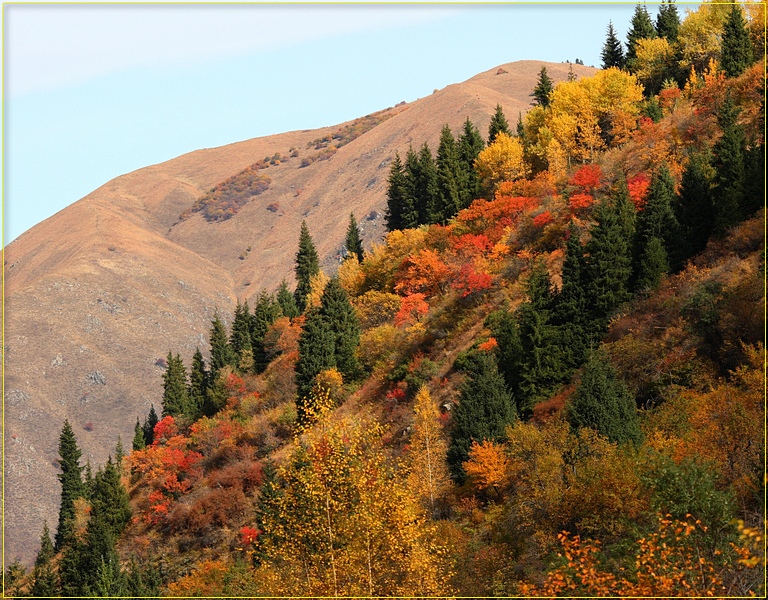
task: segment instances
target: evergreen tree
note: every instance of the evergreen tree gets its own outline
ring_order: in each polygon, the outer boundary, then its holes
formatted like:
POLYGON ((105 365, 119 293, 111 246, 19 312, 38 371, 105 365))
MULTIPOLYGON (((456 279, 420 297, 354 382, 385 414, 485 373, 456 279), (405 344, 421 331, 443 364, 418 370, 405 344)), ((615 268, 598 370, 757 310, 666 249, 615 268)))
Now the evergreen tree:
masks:
POLYGON ((633 63, 636 57, 636 49, 638 42, 642 39, 657 38, 655 28, 647 11, 645 5, 637 4, 632 18, 630 24, 630 29, 627 35, 627 40, 626 65, 633 72, 633 63))
POLYGON ((721 234, 739 222, 742 217, 741 208, 744 204, 745 154, 745 136, 742 128, 737 122, 738 112, 729 93, 719 108, 717 116, 722 135, 713 147, 715 176, 715 184, 713 197, 715 218, 714 223, 715 233, 721 234))
POLYGON ((210 367, 210 375, 213 380, 220 371, 225 365, 234 366, 235 360, 235 355, 229 343, 226 328, 217 313, 211 321, 212 325, 209 336, 211 362, 210 367))
POLYGON ((62 472, 57 476, 62 485, 58 526, 55 538, 55 548, 57 552, 67 544, 71 542, 72 530, 72 522, 74 515, 74 500, 85 495, 85 489, 82 479, 82 468, 79 463, 82 454, 79 448, 73 431, 69 422, 65 420, 59 440, 59 466, 62 472))
POLYGON ((202 412, 204 416, 211 417, 221 410, 225 406, 228 396, 224 380, 224 371, 215 375, 212 380, 207 390, 202 412))
POLYGON ((152 403, 147 418, 143 426, 145 437, 146 445, 148 446, 152 444, 154 440, 154 429, 159 421, 159 419, 152 403))
POLYGON ((595 352, 585 367, 580 383, 567 410, 568 419, 573 428, 590 427, 613 442, 622 443, 631 442, 636 444, 640 442, 642 435, 639 424, 634 401, 605 356, 599 352, 595 352))
POLYGON ((736 77, 745 71, 754 61, 752 46, 741 6, 736 3, 732 5, 723 29, 721 47, 721 65, 727 77, 736 77))
POLYGON ((187 376, 186 369, 179 354, 174 357, 170 351, 167 358, 168 365, 163 376, 163 409, 162 413, 163 417, 170 415, 176 418, 189 413, 190 406, 189 397, 187 389, 187 376))
POLYGON ((280 523, 280 501, 283 494, 277 468, 271 460, 267 459, 263 464, 264 482, 261 487, 256 508, 256 527, 262 532, 257 541, 254 556, 254 562, 257 566, 266 556, 265 547, 280 547, 280 538, 265 525, 269 523, 280 523))
POLYGON ((94 480, 90 460, 87 460, 86 465, 84 471, 83 483, 85 492, 83 496, 85 499, 90 501, 93 492, 94 484, 94 480))
POLYGON ((267 332, 280 315, 281 307, 277 300, 263 289, 259 295, 251 322, 251 328, 250 335, 253 347, 254 369, 255 373, 262 373, 267 368, 269 361, 265 348, 265 340, 267 332))
POLYGON ((553 81, 549 76, 546 67, 542 67, 540 71, 537 83, 531 95, 533 99, 532 105, 537 106, 541 106, 546 109, 550 104, 550 96, 555 87, 553 81))
POLYGON ((512 138, 512 133, 509 126, 500 104, 497 104, 494 115, 492 117, 489 126, 488 141, 488 145, 491 145, 498 135, 500 133, 504 133, 512 138))
POLYGON ((346 293, 336 276, 326 284, 321 301, 320 314, 325 320, 334 341, 334 364, 344 377, 345 381, 353 380, 360 374, 360 367, 356 354, 361 332, 359 321, 346 293))
POLYGON ((675 207, 676 216, 681 229, 681 259, 685 260, 699 253, 705 248, 713 229, 714 211, 712 193, 712 170, 710 164, 710 155, 706 153, 694 153, 690 157, 682 176, 679 197, 675 207))
POLYGON ((134 436, 132 444, 132 451, 138 451, 144 449, 146 446, 146 441, 144 431, 141 425, 138 416, 137 418, 134 430, 134 436))
POLYGON ((481 197, 481 182, 474 167, 475 160, 484 147, 483 139, 475 125, 467 118, 457 142, 458 156, 460 172, 460 209, 466 208, 476 199, 481 197))
POLYGON ((301 312, 306 308, 306 298, 311 290, 311 278, 319 273, 320 269, 318 255, 308 229, 306 222, 302 221, 295 267, 297 285, 294 294, 295 301, 301 312))
POLYGON ((230 337, 230 346, 236 358, 236 366, 238 366, 243 358, 248 353, 252 353, 252 349, 250 333, 251 327, 251 319, 250 308, 246 300, 242 305, 238 300, 235 311, 230 337))
POLYGON ((623 68, 625 63, 625 59, 622 45, 617 36, 611 21, 609 23, 606 40, 601 53, 602 65, 602 69, 607 69, 612 67, 623 68))
POLYGON ((50 538, 50 534, 47 522, 45 522, 41 538, 41 547, 36 558, 32 578, 32 583, 30 593, 32 597, 51 598, 58 595, 58 580, 51 564, 51 560, 54 555, 54 548, 50 538))
POLYGON ((299 356, 295 367, 298 396, 297 401, 297 414, 301 422, 306 418, 308 412, 305 404, 311 390, 314 379, 320 372, 336 366, 334 353, 335 347, 335 337, 326 320, 318 308, 313 308, 308 311, 305 324, 299 339, 299 356))
MULTIPOLYGON (((418 219, 415 214, 414 201, 412 194, 412 186, 406 173, 405 166, 397 152, 390 168, 387 192, 387 206, 385 217, 388 231, 402 230, 416 226, 418 219)), ((414 153, 409 149, 409 155, 414 153)))
POLYGON ((635 287, 637 291, 652 291, 658 288, 662 276, 669 272, 670 268, 664 243, 659 237, 652 237, 643 249, 638 268, 638 272, 635 287))
POLYGON ((299 316, 300 312, 293 296, 288 289, 285 279, 283 279, 278 290, 276 298, 278 304, 282 312, 282 315, 291 319, 299 316))
POLYGON ((657 15, 655 27, 658 37, 666 38, 670 44, 674 43, 677 39, 680 25, 680 18, 674 0, 669 0, 666 2, 662 0, 659 6, 659 11, 657 15))
POLYGON ((363 245, 359 228, 353 213, 350 213, 350 219, 346 235, 345 243, 345 247, 347 251, 347 256, 354 257, 360 262, 363 262, 364 254, 363 245))
POLYGON ((22 586, 27 570, 17 557, 11 564, 10 562, 3 575, 3 589, 10 592, 12 597, 23 597, 22 586))
POLYGON ((505 440, 505 428, 515 420, 516 414, 514 403, 502 377, 499 373, 494 356, 486 352, 474 352, 471 358, 466 379, 461 387, 458 406, 454 410, 454 419, 447 459, 452 477, 461 483, 466 477, 462 463, 466 462, 473 441, 480 442, 487 440, 499 442, 505 440))
POLYGON ((462 173, 459 156, 459 148, 447 123, 442 129, 437 154, 437 167, 438 185, 440 193, 440 208, 437 222, 444 223, 458 213, 462 206, 461 191, 462 181, 462 173))
POLYGON ((424 142, 418 154, 417 161, 410 160, 406 164, 406 169, 412 179, 418 217, 418 225, 438 223, 442 214, 440 192, 438 182, 437 168, 430 147, 424 142))
POLYGON ((118 538, 130 519, 132 511, 128 494, 121 481, 119 470, 110 456, 103 469, 98 471, 94 480, 94 491, 91 499, 92 511, 98 510, 100 518, 102 518, 114 539, 118 538))
POLYGON ((122 477, 123 471, 123 460, 125 455, 124 450, 122 443, 121 437, 119 434, 115 449, 115 467, 117 471, 119 476, 122 477))
POLYGON ((752 215, 761 208, 765 206, 766 195, 765 190, 765 147, 763 143, 753 143, 749 149, 745 152, 745 182, 743 200, 741 211, 743 216, 748 217, 752 215))
POLYGON ((209 383, 209 376, 202 353, 198 347, 193 355, 188 392, 189 399, 190 415, 191 420, 195 421, 202 415, 202 411, 209 383))
POLYGON ((490 315, 486 321, 486 325, 491 331, 497 342, 495 353, 498 369, 506 384, 507 388, 512 394, 513 398, 520 398, 520 386, 523 352, 518 323, 514 314, 504 307, 490 315))

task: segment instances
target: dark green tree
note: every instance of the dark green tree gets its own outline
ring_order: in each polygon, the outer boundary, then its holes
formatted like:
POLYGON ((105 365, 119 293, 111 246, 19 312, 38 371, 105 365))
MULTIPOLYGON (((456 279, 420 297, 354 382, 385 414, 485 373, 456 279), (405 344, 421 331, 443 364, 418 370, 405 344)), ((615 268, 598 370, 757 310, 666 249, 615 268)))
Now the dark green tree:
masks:
POLYGON ((293 296, 288 289, 285 279, 283 279, 277 293, 276 300, 281 310, 282 315, 291 319, 299 316, 300 312, 293 296))
POLYGON ((431 150, 425 142, 417 155, 409 153, 405 166, 407 176, 412 183, 413 195, 415 202, 415 208, 418 215, 417 225, 437 223, 441 215, 440 203, 440 192, 438 184, 437 169, 431 150))
POLYGON ((490 314, 485 324, 491 331, 497 342, 495 353, 498 369, 505 381, 507 388, 517 400, 520 396, 520 385, 523 356, 523 350, 520 338, 519 326, 515 315, 506 308, 502 308, 490 314))
POLYGON ((622 45, 617 36, 611 21, 609 23, 606 39, 601 53, 602 65, 602 69, 607 69, 612 67, 623 68, 625 63, 625 59, 622 45))
POLYGON ((218 373, 211 381, 207 390, 202 412, 204 416, 211 417, 221 410, 225 406, 228 396, 224 380, 224 373, 218 373))
MULTIPOLYGON (((418 226, 418 216, 413 195, 413 184, 398 153, 397 152, 390 168, 387 192, 387 207, 385 217, 388 231, 407 229, 418 226)), ((405 161, 417 161, 414 151, 410 147, 405 161)))
POLYGON ((106 524, 112 536, 116 539, 120 535, 130 519, 132 511, 128 494, 121 481, 119 470, 110 456, 103 469, 99 470, 94 479, 94 491, 91 498, 92 511, 98 510, 100 516, 106 524))
POLYGON ((265 557, 265 547, 280 547, 280 540, 276 534, 265 527, 265 523, 280 522, 280 500, 283 494, 277 468, 271 460, 266 460, 263 465, 264 481, 260 490, 256 512, 256 527, 262 532, 257 541, 254 556, 254 564, 258 565, 265 557))
POLYGON ((627 389, 606 357, 600 352, 595 352, 585 366, 580 383, 567 409, 568 420, 573 428, 590 427, 613 442, 622 443, 630 442, 637 444, 641 441, 642 435, 639 425, 635 404, 627 389))
POLYGON ((230 346, 236 357, 236 366, 239 366, 241 362, 246 355, 252 356, 252 347, 250 334, 251 328, 251 317, 250 308, 246 300, 242 305, 238 300, 235 310, 230 337, 230 346))
POLYGON ((168 365, 163 376, 163 409, 162 413, 163 417, 171 415, 175 418, 185 415, 188 415, 190 411, 190 403, 189 399, 186 369, 179 354, 174 357, 170 351, 167 358, 168 365))
POLYGON ((670 44, 674 43, 677 39, 680 25, 680 18, 674 0, 669 0, 666 2, 662 0, 659 6, 659 10, 657 15, 655 27, 658 37, 666 38, 670 44))
POLYGON ((657 37, 655 28, 647 11, 645 5, 637 4, 632 18, 630 24, 630 29, 627 34, 627 39, 626 66, 633 72, 633 64, 636 57, 636 48, 639 40, 657 37))
POLYGON ((22 589, 25 576, 26 576, 27 569, 17 558, 6 567, 4 574, 3 589, 10 593, 11 597, 23 597, 22 589))
POLYGON ((500 104, 497 104, 494 115, 491 118, 489 126, 488 139, 488 145, 492 144, 500 132, 512 137, 512 133, 502 108, 500 104))
POLYGON ((193 356, 190 374, 190 381, 188 391, 190 411, 190 417, 194 422, 202 415, 202 411, 209 383, 209 375, 202 354, 198 346, 193 356))
POLYGON ((708 152, 692 153, 683 172, 678 200, 675 206, 675 211, 681 232, 681 259, 685 260, 701 252, 705 247, 712 233, 714 218, 712 170, 710 163, 711 158, 708 152))
POLYGON ((250 337, 251 337, 253 349, 254 369, 255 373, 262 373, 267 368, 269 361, 265 348, 265 341, 267 332, 272 324, 278 319, 282 311, 280 303, 273 296, 262 289, 258 297, 251 323, 250 337))
POLYGON ((448 451, 447 458, 452 477, 462 483, 466 477, 462 463, 468 460, 468 454, 473 441, 480 442, 487 440, 499 442, 505 440, 505 428, 515 420, 516 416, 514 401, 497 367, 494 355, 486 352, 473 352, 468 361, 466 378, 460 389, 459 403, 454 410, 454 419, 448 451))
POLYGON ((449 126, 445 124, 442 129, 436 158, 438 183, 440 194, 440 208, 437 222, 444 223, 457 214, 462 207, 461 191, 462 183, 462 171, 459 156, 459 148, 449 126))
POLYGON ((320 372, 336 366, 335 361, 335 337, 319 308, 311 308, 306 315, 306 321, 299 339, 299 356, 295 366, 298 397, 297 402, 297 415, 301 422, 307 418, 308 407, 306 403, 315 378, 320 372))
POLYGON ((721 65, 727 77, 736 77, 745 71, 754 61, 752 46, 741 6, 737 4, 733 4, 723 28, 721 47, 721 65))
POLYGON ((320 270, 318 255, 312 239, 305 221, 302 221, 299 240, 298 250, 296 255, 295 270, 297 284, 294 294, 295 301, 301 312, 306 308, 306 298, 311 290, 311 281, 312 277, 318 274, 320 270))
POLYGON ((639 261, 637 277, 635 287, 639 291, 652 291, 657 289, 664 274, 668 273, 670 269, 664 242, 658 237, 652 237, 645 246, 639 261))
POLYGON ((209 336, 211 362, 210 367, 211 378, 214 379, 221 369, 225 366, 234 366, 236 359, 232 348, 229 343, 226 328, 217 313, 211 321, 212 325, 209 336))
POLYGON ((158 416, 154 408, 154 405, 152 404, 149 411, 147 418, 144 423, 143 428, 145 435, 145 439, 147 447, 152 444, 154 440, 154 429, 157 424, 159 420, 158 416))
POLYGON ((141 425, 138 416, 137 418, 134 430, 134 437, 132 443, 132 450, 137 451, 144 449, 146 446, 146 441, 144 431, 141 425))
POLYGON ((52 567, 51 560, 54 555, 54 548, 50 537, 50 533, 47 523, 45 521, 41 538, 41 547, 37 555, 34 566, 32 577, 32 582, 30 593, 31 597, 50 598, 58 596, 58 579, 52 567))
POLYGON ((466 208, 476 199, 481 198, 481 182, 474 167, 475 161, 485 145, 477 127, 467 118, 457 142, 458 156, 460 167, 460 209, 466 208))
POLYGON ((722 136, 715 144, 713 148, 714 159, 713 164, 715 172, 715 183, 713 196, 714 212, 714 233, 721 235, 728 229, 740 222, 742 218, 741 208, 744 204, 745 156, 746 141, 743 129, 737 122, 739 112, 734 103, 729 93, 717 112, 718 123, 722 131, 722 136))
POLYGON ((549 76, 546 67, 543 66, 540 71, 536 86, 535 86, 531 95, 533 99, 532 104, 535 106, 541 106, 545 108, 549 107, 550 103, 550 96, 554 88, 554 82, 549 76))
POLYGON ((65 420, 59 440, 59 466, 62 472, 57 476, 62 485, 58 525, 55 540, 55 548, 58 553, 66 544, 71 543, 74 512, 74 500, 85 495, 85 489, 82 479, 82 468, 79 463, 82 454, 70 424, 65 420))
POLYGON ((320 315, 325 319, 328 329, 333 337, 334 351, 334 364, 344 377, 346 381, 354 380, 360 373, 360 366, 356 354, 360 339, 361 328, 355 311, 337 277, 333 277, 326 285, 321 300, 320 315))
POLYGON ((347 251, 347 256, 356 258, 360 262, 362 262, 364 258, 364 254, 363 245, 359 228, 353 213, 350 213, 350 219, 346 235, 345 243, 345 247, 347 251))

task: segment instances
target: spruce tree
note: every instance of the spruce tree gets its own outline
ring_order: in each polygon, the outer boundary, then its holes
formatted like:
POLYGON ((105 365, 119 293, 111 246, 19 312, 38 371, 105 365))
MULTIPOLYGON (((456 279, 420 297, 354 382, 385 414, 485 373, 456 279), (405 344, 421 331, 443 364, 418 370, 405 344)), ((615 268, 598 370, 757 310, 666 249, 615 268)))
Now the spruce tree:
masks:
POLYGON ((473 441, 478 442, 485 440, 500 442, 505 440, 505 428, 517 418, 513 399, 497 367, 494 355, 486 352, 474 352, 471 358, 466 379, 460 389, 459 403, 454 410, 454 418, 447 458, 452 477, 462 483, 466 477, 462 464, 468 460, 468 454, 473 441))
POLYGON ((138 416, 137 418, 134 430, 134 437, 132 443, 132 450, 135 451, 143 450, 146 446, 146 441, 144 431, 141 425, 138 416))
POLYGON ((168 365, 163 376, 163 409, 162 413, 163 417, 168 416, 172 416, 176 418, 186 415, 190 412, 190 405, 187 387, 187 376, 186 369, 179 354, 174 357, 170 351, 167 358, 168 365))
POLYGON ((328 329, 333 337, 334 351, 334 364, 344 377, 345 381, 354 380, 360 373, 360 365, 357 359, 356 352, 359 344, 361 331, 359 321, 346 293, 336 276, 326 284, 321 301, 320 314, 325 319, 328 329))
POLYGON ((754 61, 752 46, 741 6, 736 3, 732 5, 723 29, 721 47, 721 65, 727 77, 736 77, 745 71, 754 61))
POLYGON ((413 182, 414 196, 416 200, 416 208, 418 215, 418 225, 438 223, 442 214, 440 192, 438 182, 437 168, 429 145, 425 142, 419 151, 416 164, 411 160, 406 163, 406 168, 413 182))
POLYGON ((657 37, 655 28, 647 11, 645 5, 637 4, 632 18, 630 24, 630 29, 627 35, 627 40, 626 65, 633 72, 633 64, 636 58, 636 49, 638 42, 642 39, 651 39, 657 37))
POLYGON ((635 287, 636 291, 652 291, 657 289, 664 274, 668 273, 670 269, 669 265, 668 256, 664 243, 659 237, 652 237, 643 249, 640 259, 635 287))
POLYGON ((71 541, 74 512, 74 500, 85 495, 85 489, 82 479, 82 468, 79 463, 82 454, 79 448, 73 431, 69 422, 65 420, 59 440, 59 466, 62 472, 57 476, 62 485, 58 525, 55 540, 55 548, 57 552, 71 541))
POLYGON ((520 399, 520 386, 523 357, 523 350, 520 338, 519 326, 515 315, 506 308, 502 308, 491 314, 486 321, 486 325, 491 331, 497 342, 495 353, 498 369, 505 381, 507 388, 515 399, 520 399))
POLYGON ((676 216, 681 229, 681 259, 685 260, 701 252, 706 246, 712 232, 714 219, 712 170, 710 163, 711 158, 708 152, 694 153, 690 156, 682 176, 678 201, 675 206, 676 216))
POLYGON ((503 112, 501 105, 497 104, 494 115, 492 117, 489 125, 488 140, 488 145, 492 144, 500 132, 512 137, 513 136, 506 118, 503 112))
POLYGON ((295 270, 297 285, 294 293, 294 297, 297 305, 302 313, 306 306, 306 298, 311 290, 311 281, 312 277, 318 274, 320 270, 318 254, 316 250, 308 228, 306 222, 302 221, 299 240, 298 250, 296 256, 295 270))
POLYGON ((218 373, 212 378, 207 391, 202 411, 204 416, 211 417, 221 410, 225 405, 228 398, 228 393, 225 385, 223 373, 218 373))
POLYGON ((211 363, 210 368, 211 378, 214 378, 223 367, 228 365, 232 366, 235 361, 234 353, 229 343, 226 329, 217 312, 211 322, 212 326, 210 330, 209 336, 211 363))
POLYGON ((202 411, 209 383, 209 376, 202 354, 198 346, 193 356, 190 374, 190 381, 188 390, 190 414, 191 420, 195 421, 202 415, 202 411))
POLYGON ((312 308, 307 312, 305 324, 299 339, 299 356, 295 366, 298 397, 297 402, 297 415, 302 422, 310 411, 306 404, 315 378, 320 372, 336 366, 335 361, 335 337, 319 308, 312 308))
POLYGON ((247 353, 252 353, 252 347, 250 334, 251 326, 251 319, 250 308, 246 300, 242 305, 238 300, 235 310, 230 337, 230 345, 236 357, 236 366, 238 366, 243 358, 247 353))
POLYGON ((622 443, 630 442, 637 444, 641 441, 642 435, 639 424, 634 401, 605 356, 600 352, 595 352, 586 365, 579 385, 567 409, 568 420, 573 428, 590 427, 613 442, 622 443))
POLYGON ((144 423, 143 428, 145 435, 146 445, 148 446, 152 444, 154 440, 154 429, 159 421, 159 418, 152 403, 147 418, 144 423))
POLYGON ((458 213, 462 206, 461 192, 462 178, 462 173, 459 156, 459 148, 449 126, 447 124, 442 127, 436 161, 437 167, 438 185, 440 193, 440 209, 437 222, 444 223, 458 213))
POLYGON ((128 494, 121 481, 118 468, 110 456, 103 469, 98 471, 94 480, 94 492, 91 499, 92 510, 98 509, 112 536, 116 539, 120 535, 130 519, 132 511, 128 494))
POLYGON ((546 67, 542 67, 539 74, 537 83, 531 95, 533 99, 532 105, 539 106, 546 108, 550 106, 550 96, 555 87, 553 81, 549 76, 546 67))
POLYGON ((250 337, 251 337, 253 349, 254 369, 255 373, 263 373, 270 361, 265 349, 265 340, 267 332, 272 324, 279 318, 282 309, 278 301, 264 290, 262 290, 258 297, 251 323, 250 337))
POLYGON ((729 93, 720 107, 717 114, 718 122, 723 134, 713 147, 714 160, 713 165, 715 172, 715 184, 713 197, 714 203, 714 232, 720 235, 743 219, 741 209, 744 204, 745 154, 746 141, 743 129, 737 122, 739 112, 729 93))
POLYGON ((345 246, 347 252, 347 256, 355 258, 358 262, 362 262, 364 258, 364 254, 363 245, 360 232, 354 213, 350 213, 350 219, 346 235, 345 246))
POLYGON ((607 69, 612 67, 623 68, 625 63, 625 59, 622 45, 617 36, 611 21, 609 21, 606 40, 601 53, 602 65, 602 69, 607 69))
POLYGON ((666 38, 670 44, 674 43, 677 39, 680 25, 680 18, 674 0, 669 0, 666 2, 662 0, 659 6, 659 11, 657 15, 655 27, 658 37, 666 38))
POLYGON ((571 221, 568 231, 568 238, 566 242, 565 258, 562 269, 560 290, 555 299, 553 314, 553 321, 557 327, 564 364, 569 370, 577 368, 584 362, 589 344, 589 333, 584 276, 586 261, 578 227, 571 221))
POLYGON ((476 126, 467 118, 457 142, 458 155, 460 174, 460 198, 459 209, 467 208, 473 201, 481 196, 481 182, 474 167, 475 160, 484 147, 484 142, 476 126))
POLYGON ((390 168, 387 192, 387 208, 385 214, 385 219, 388 231, 402 230, 408 228, 413 210, 413 199, 411 195, 411 191, 404 164, 397 152, 390 168), (409 224, 405 225, 408 220, 409 224))
POLYGON ((30 593, 31 597, 52 598, 59 595, 58 585, 58 580, 51 564, 51 560, 54 555, 54 548, 50 537, 50 533, 47 523, 45 521, 41 538, 41 546, 36 558, 33 571, 30 593))
POLYGON ((289 290, 285 279, 283 279, 277 293, 276 300, 281 310, 282 315, 291 319, 299 316, 300 312, 293 296, 289 290))

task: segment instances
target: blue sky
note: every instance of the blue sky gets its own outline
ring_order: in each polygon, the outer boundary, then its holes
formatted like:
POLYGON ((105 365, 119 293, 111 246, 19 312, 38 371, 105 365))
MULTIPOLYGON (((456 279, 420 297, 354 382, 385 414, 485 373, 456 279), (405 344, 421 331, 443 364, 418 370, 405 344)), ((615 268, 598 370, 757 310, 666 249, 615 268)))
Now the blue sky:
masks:
POLYGON ((4 243, 118 175, 198 149, 286 131, 331 125, 406 101, 411 101, 503 63, 529 58, 557 62, 578 58, 597 67, 609 18, 623 39, 635 5, 630 3, 622 5, 354 5, 8 5, 4 5, 4 243))

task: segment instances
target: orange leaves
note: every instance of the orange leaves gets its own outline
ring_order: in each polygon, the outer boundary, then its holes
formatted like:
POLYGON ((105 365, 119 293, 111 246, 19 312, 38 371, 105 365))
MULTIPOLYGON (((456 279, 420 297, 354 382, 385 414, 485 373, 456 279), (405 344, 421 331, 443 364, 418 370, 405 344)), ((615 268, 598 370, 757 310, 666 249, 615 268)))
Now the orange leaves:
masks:
POLYGON ((451 273, 450 268, 443 261, 437 252, 431 249, 422 249, 414 256, 410 256, 404 260, 394 288, 399 293, 412 294, 421 293, 428 296, 434 295, 441 291, 451 273))
POLYGON ((226 564, 221 560, 212 560, 208 559, 198 563, 191 573, 172 583, 167 587, 171 596, 189 597, 191 596, 214 597, 223 595, 227 570, 226 564))
POLYGON ((603 175, 599 166, 595 164, 588 164, 577 170, 568 182, 569 185, 575 186, 580 188, 584 191, 590 193, 594 193, 595 189, 599 187, 602 183, 603 175))
POLYGON ((536 216, 533 220, 533 225, 538 228, 542 228, 551 223, 554 222, 554 218, 549 210, 545 210, 545 211, 536 216))
POLYGON ((595 197, 589 194, 582 193, 578 193, 572 195, 569 199, 569 206, 573 211, 577 211, 591 207, 595 202, 595 197))
POLYGON ((457 224, 456 231, 485 235, 492 244, 500 241, 507 227, 514 227, 525 213, 534 209, 538 206, 539 202, 538 198, 510 196, 503 195, 504 185, 496 194, 495 200, 489 201, 480 199, 474 201, 470 207, 459 213, 456 219, 457 224))
POLYGON ((469 454, 469 460, 463 463, 466 473, 477 487, 482 490, 498 490, 506 485, 509 479, 509 472, 510 462, 502 445, 485 439, 482 443, 473 442, 469 454))
POLYGON ((246 546, 251 545, 256 543, 261 532, 261 531, 256 528, 247 526, 243 526, 240 530, 240 542, 242 546, 246 546))
POLYGON ((411 294, 401 299, 401 306, 400 310, 395 317, 395 325, 401 326, 418 322, 420 318, 429 311, 429 306, 425 300, 424 294, 418 293, 411 294))
POLYGON ((641 172, 628 180, 627 182, 630 198, 637 210, 642 210, 646 202, 647 193, 650 183, 650 179, 647 174, 641 172))
POLYGON ((492 286, 493 280, 490 274, 476 268, 473 264, 470 263, 463 266, 453 284, 453 288, 461 292, 461 297, 465 298, 471 295, 487 290, 492 286))

